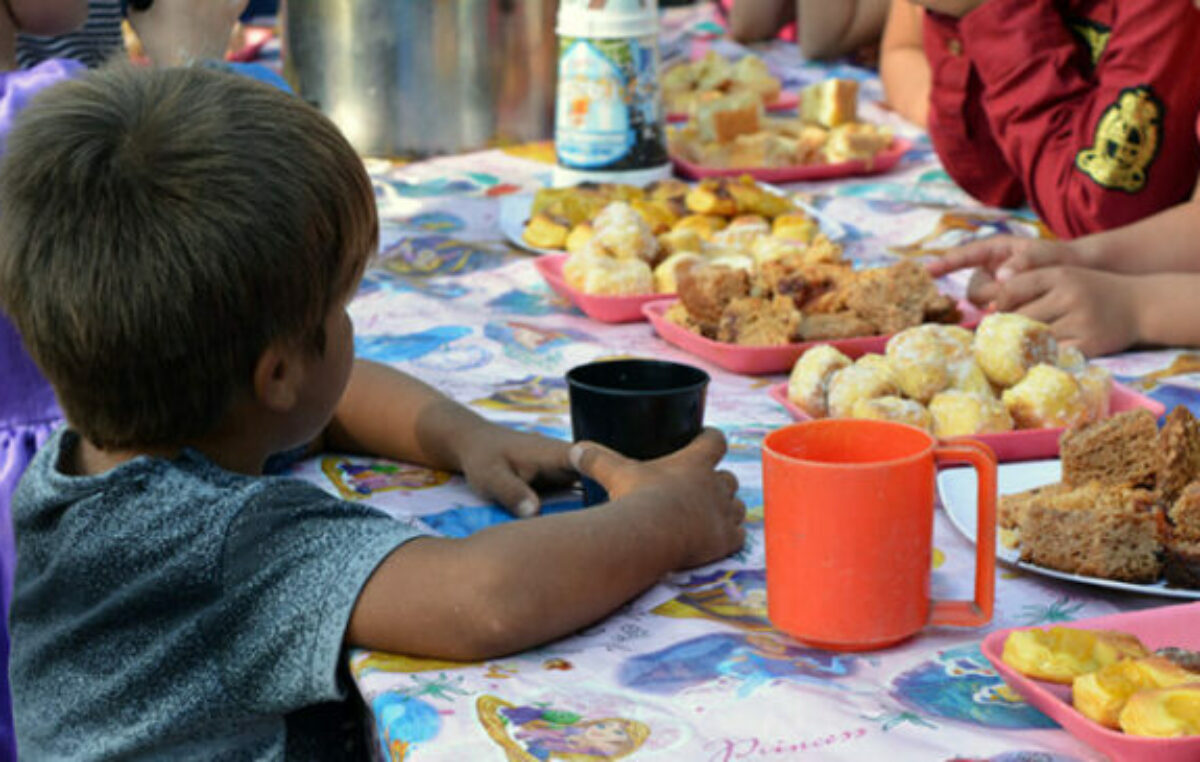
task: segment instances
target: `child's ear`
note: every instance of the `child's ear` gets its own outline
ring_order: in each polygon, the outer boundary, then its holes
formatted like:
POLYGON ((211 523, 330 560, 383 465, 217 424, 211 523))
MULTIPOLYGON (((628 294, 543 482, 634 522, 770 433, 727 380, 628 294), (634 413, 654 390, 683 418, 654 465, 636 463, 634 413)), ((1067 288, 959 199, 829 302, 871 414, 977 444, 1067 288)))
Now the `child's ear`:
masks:
POLYGON ((298 401, 304 374, 304 366, 296 348, 277 342, 270 345, 261 355, 255 367, 253 378, 253 391, 256 400, 273 412, 282 413, 289 412, 298 401))

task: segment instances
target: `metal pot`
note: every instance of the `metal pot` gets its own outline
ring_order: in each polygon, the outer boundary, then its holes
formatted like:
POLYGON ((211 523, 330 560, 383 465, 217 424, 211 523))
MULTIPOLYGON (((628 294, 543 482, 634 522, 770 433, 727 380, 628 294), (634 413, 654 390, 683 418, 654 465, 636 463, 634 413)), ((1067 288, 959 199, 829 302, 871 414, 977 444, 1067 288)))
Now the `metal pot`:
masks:
POLYGON ((547 138, 552 135, 557 53, 554 22, 556 0, 288 0, 286 27, 286 73, 303 97, 331 117, 361 154, 372 156, 415 157, 464 151, 490 145, 547 138))

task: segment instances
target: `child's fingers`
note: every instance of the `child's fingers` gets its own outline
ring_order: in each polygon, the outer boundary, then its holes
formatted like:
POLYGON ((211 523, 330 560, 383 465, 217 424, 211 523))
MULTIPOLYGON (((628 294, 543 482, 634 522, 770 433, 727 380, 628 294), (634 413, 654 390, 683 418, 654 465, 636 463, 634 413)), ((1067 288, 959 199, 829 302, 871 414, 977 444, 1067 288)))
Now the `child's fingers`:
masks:
POLYGON ((968 244, 951 250, 926 265, 928 272, 935 277, 959 270, 975 267, 992 268, 1013 254, 1011 236, 997 236, 968 244))
POLYGON ((489 468, 482 474, 476 474, 475 485, 478 491, 500 503, 513 515, 524 518, 535 515, 540 510, 540 501, 537 494, 530 485, 506 464, 502 463, 489 468))
POLYGON ((978 267, 973 273, 969 281, 967 289, 967 299, 973 304, 980 307, 988 305, 994 301, 999 291, 999 285, 994 277, 986 270, 978 267))
POLYGON ((580 474, 591 478, 607 488, 618 475, 619 470, 629 465, 632 461, 604 446, 590 441, 576 442, 570 449, 569 454, 570 461, 575 470, 580 474))
POLYGON ((726 455, 727 447, 725 437, 718 429, 707 427, 694 440, 681 450, 667 457, 684 459, 701 463, 709 467, 715 466, 726 455))
POLYGON ((996 308, 1000 311, 1015 311, 1044 295, 1052 289, 1059 272, 1057 269, 1041 269, 1022 273, 1013 276, 999 286, 995 299, 996 308))

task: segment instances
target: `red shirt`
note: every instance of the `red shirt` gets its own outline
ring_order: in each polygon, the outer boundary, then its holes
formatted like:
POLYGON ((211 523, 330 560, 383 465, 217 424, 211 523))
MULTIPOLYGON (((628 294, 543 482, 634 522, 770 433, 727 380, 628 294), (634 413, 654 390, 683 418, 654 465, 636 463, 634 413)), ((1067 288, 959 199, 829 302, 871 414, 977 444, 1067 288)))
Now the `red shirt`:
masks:
POLYGON ((1189 0, 988 0, 959 20, 935 13, 925 13, 924 46, 934 75, 928 131, 947 171, 963 188, 984 203, 1011 207, 1027 201, 1056 235, 1071 237, 1128 224, 1189 198, 1200 173, 1200 144, 1197 140, 1197 117, 1200 113, 1200 14, 1189 0))

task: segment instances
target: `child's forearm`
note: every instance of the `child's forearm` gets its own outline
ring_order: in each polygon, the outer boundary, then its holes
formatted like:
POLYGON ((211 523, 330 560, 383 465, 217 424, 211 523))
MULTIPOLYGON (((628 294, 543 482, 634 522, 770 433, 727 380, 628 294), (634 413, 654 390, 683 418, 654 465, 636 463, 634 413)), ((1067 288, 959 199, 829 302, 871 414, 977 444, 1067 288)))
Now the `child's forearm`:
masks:
POLYGON ((1134 293, 1138 343, 1177 347, 1200 347, 1200 299, 1195 298, 1200 289, 1200 275, 1188 273, 1166 273, 1141 276, 1134 279, 1134 293))
POLYGON ((465 539, 423 538, 400 547, 379 567, 360 597, 345 638, 350 645, 421 656, 465 660, 493 658, 532 647, 571 633, 606 616, 680 565, 685 554, 676 516, 672 517, 669 503, 656 492, 643 491, 595 508, 491 527, 465 539))
POLYGON ((1172 272, 1200 272, 1200 200, 1193 200, 1175 206, 1135 223, 1071 241, 1071 245, 1080 253, 1083 265, 1120 273, 1137 274, 1172 272))
POLYGON ((468 436, 479 426, 489 425, 486 420, 417 379, 384 365, 361 359, 356 361, 344 394, 326 431, 323 444, 326 448, 346 452, 370 454, 451 471, 461 470, 456 443, 459 438, 468 436))
POLYGON ((895 111, 916 124, 923 126, 927 125, 932 77, 931 70, 923 49, 922 10, 906 0, 893 0, 887 19, 881 46, 880 59, 880 74, 887 102, 895 111))
POLYGON ((840 3, 827 0, 798 0, 797 5, 798 30, 801 49, 807 58, 826 58, 847 54, 867 44, 877 43, 880 39, 886 18, 889 0, 844 0, 840 3))

